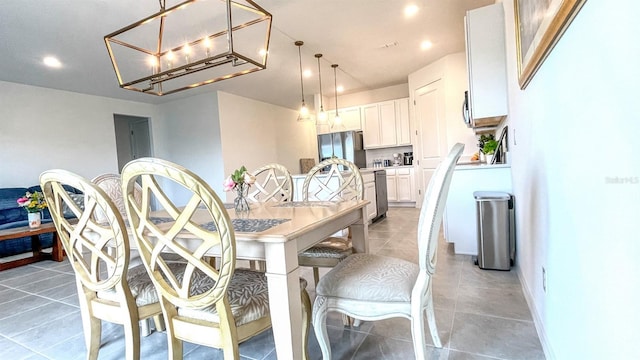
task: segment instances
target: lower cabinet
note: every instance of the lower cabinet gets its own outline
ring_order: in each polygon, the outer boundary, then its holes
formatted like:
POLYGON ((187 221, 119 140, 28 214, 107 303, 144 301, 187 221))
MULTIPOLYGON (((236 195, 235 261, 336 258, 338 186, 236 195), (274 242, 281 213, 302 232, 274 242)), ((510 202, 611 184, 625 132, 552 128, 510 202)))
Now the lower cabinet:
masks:
POLYGON ((416 201, 415 187, 414 172, 412 167, 401 168, 386 168, 387 180, 387 188, 388 200, 390 203, 397 202, 407 203, 416 201))
POLYGON ((367 205, 367 219, 371 220, 376 217, 377 213, 377 203, 375 183, 375 178, 373 173, 363 174, 364 192, 364 199, 370 201, 370 204, 367 205))

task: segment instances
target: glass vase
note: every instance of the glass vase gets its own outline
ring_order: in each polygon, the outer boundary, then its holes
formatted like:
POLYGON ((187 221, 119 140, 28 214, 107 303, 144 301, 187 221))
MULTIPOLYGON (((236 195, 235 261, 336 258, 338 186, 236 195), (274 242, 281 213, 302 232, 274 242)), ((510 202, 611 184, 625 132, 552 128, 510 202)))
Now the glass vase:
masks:
POLYGON ((236 213, 242 213, 249 212, 250 208, 247 200, 248 192, 248 187, 245 183, 236 187, 237 195, 234 202, 234 206, 236 213))

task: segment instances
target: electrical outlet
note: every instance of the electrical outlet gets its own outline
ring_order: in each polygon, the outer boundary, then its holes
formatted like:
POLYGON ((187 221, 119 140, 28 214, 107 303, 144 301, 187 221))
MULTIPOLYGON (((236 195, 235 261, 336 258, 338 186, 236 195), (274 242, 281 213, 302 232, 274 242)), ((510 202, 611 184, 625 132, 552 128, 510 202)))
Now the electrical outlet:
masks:
POLYGON ((547 290, 547 276, 545 267, 542 267, 542 282, 543 290, 546 294, 547 290))

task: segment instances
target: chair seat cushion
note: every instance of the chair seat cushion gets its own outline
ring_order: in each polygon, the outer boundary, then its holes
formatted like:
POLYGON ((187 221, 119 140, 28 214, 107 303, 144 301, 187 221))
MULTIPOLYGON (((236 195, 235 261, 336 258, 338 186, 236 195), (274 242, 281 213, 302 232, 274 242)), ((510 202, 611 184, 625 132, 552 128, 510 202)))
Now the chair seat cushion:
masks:
POLYGON ((321 278, 316 288, 317 295, 350 299, 383 302, 409 302, 411 298, 411 293, 420 270, 418 265, 401 259, 369 254, 355 254, 346 258, 321 278))
MULTIPOLYGON (((259 319, 265 316, 269 315, 269 304, 267 280, 264 272, 250 270, 248 269, 236 269, 233 276, 227 291, 228 298, 232 313, 235 319, 236 326, 240 326, 259 319)), ((200 309, 178 308, 178 315, 213 322, 220 322, 219 317, 215 305, 200 309)), ((196 281, 200 284, 194 284, 191 286, 201 289, 196 291, 201 293, 215 284, 214 280, 207 276, 203 276, 196 281)), ((301 278, 300 283, 301 290, 306 288, 307 282, 301 278)))
POLYGON ((343 259, 352 254, 353 250, 351 240, 339 237, 330 237, 299 254, 300 257, 319 258, 328 258, 343 259))
MULTIPOLYGON (((129 268, 127 274, 127 281, 132 295, 135 299, 138 306, 142 306, 152 304, 158 302, 158 294, 144 266, 142 264, 134 267, 129 268)), ((114 301, 118 301, 115 289, 110 289, 105 291, 99 291, 97 295, 99 298, 114 301)))

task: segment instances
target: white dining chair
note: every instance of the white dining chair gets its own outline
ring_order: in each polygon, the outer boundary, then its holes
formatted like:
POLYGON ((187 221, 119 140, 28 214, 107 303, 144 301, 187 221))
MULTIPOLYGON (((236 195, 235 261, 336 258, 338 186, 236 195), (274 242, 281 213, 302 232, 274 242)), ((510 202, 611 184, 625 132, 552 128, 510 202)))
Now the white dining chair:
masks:
POLYGON ((418 225, 418 244, 419 264, 395 258, 370 254, 354 254, 345 259, 328 272, 317 284, 312 318, 316 336, 325 360, 331 359, 331 351, 326 324, 326 319, 328 311, 336 311, 355 319, 372 321, 396 317, 410 318, 413 342, 416 359, 426 359, 426 336, 424 320, 425 312, 433 343, 437 348, 442 346, 437 330, 432 296, 433 277, 436 267, 438 237, 449 188, 455 165, 464 148, 464 144, 456 144, 438 167, 432 177, 425 193, 418 225))
MULTIPOLYGON (((330 158, 313 167, 305 177, 302 191, 303 201, 327 201, 336 202, 348 200, 362 200, 364 195, 364 188, 362 176, 357 166, 351 162, 343 159, 330 158)), ((354 252, 348 231, 346 236, 332 236, 315 245, 299 254, 298 259, 299 265, 313 268, 314 285, 319 283, 319 267, 333 267, 354 252)))
MULTIPOLYGON (((124 199, 122 192, 122 183, 120 174, 104 173, 93 178, 91 182, 101 188, 112 201, 123 218, 126 219, 126 209, 124 199)), ((138 266, 142 264, 138 251, 134 249, 130 249, 129 264, 130 268, 138 266)), ((141 331, 144 336, 151 334, 151 328, 149 322, 152 319, 146 319, 140 323, 141 331)), ((155 328, 164 332, 164 324, 160 314, 153 317, 155 328)), ((137 202, 142 202, 141 188, 137 183, 134 189, 134 197, 137 202)), ((100 211, 96 211, 93 216, 97 222, 106 222, 106 215, 100 211)), ((129 242, 135 241, 132 237, 129 242)), ((130 234, 131 237, 134 235, 130 234)), ((169 256, 168 254, 165 259, 169 256)))
POLYGON ((140 337, 139 322, 160 314, 161 310, 156 291, 143 266, 129 268, 130 253, 128 232, 123 219, 116 206, 103 190, 88 180, 65 170, 51 170, 41 173, 40 183, 59 237, 74 271, 87 351, 87 359, 97 359, 101 341, 101 320, 124 325, 126 359, 140 359, 140 337), (70 186, 84 193, 83 207, 75 201, 62 185, 70 186), (74 216, 70 218, 65 217, 65 209, 72 212, 74 216), (104 217, 99 222, 95 219, 98 212, 104 217))
POLYGON ((255 176, 256 180, 249 192, 248 197, 248 201, 259 203, 270 202, 278 202, 293 201, 293 182, 292 177, 287 168, 282 165, 274 163, 270 163, 255 170, 249 173, 255 176))
MULTIPOLYGON (((277 202, 275 203, 293 201, 293 180, 291 174, 285 166, 275 163, 269 163, 249 173, 255 177, 255 181, 250 190, 247 197, 248 201, 254 203, 277 202)), ((262 271, 266 271, 266 265, 264 261, 256 260, 249 260, 250 269, 256 269, 262 271)))
MULTIPOLYGON (((272 320, 270 316, 267 280, 264 272, 236 268, 236 249, 235 232, 230 218, 222 202, 208 184, 195 174, 181 166, 160 159, 142 158, 130 162, 123 168, 122 175, 128 218, 131 223, 143 262, 159 293, 168 340, 169 358, 182 359, 184 341, 206 346, 222 349, 225 359, 239 359, 238 344, 270 328, 272 320), (178 206, 172 201, 166 188, 182 187, 187 193, 186 205, 178 206), (159 225, 152 222, 150 204, 153 199, 165 213, 169 221, 159 225), (159 255, 164 252, 172 252, 183 258, 182 267, 171 266, 159 255), (220 261, 217 267, 213 266, 205 256, 209 250, 220 251, 220 261), (142 203, 135 202, 134 191, 138 179, 142 188, 142 203)), ((310 301, 305 288, 307 283, 301 278, 301 291, 303 314, 303 352, 305 356, 310 314, 310 301)))

